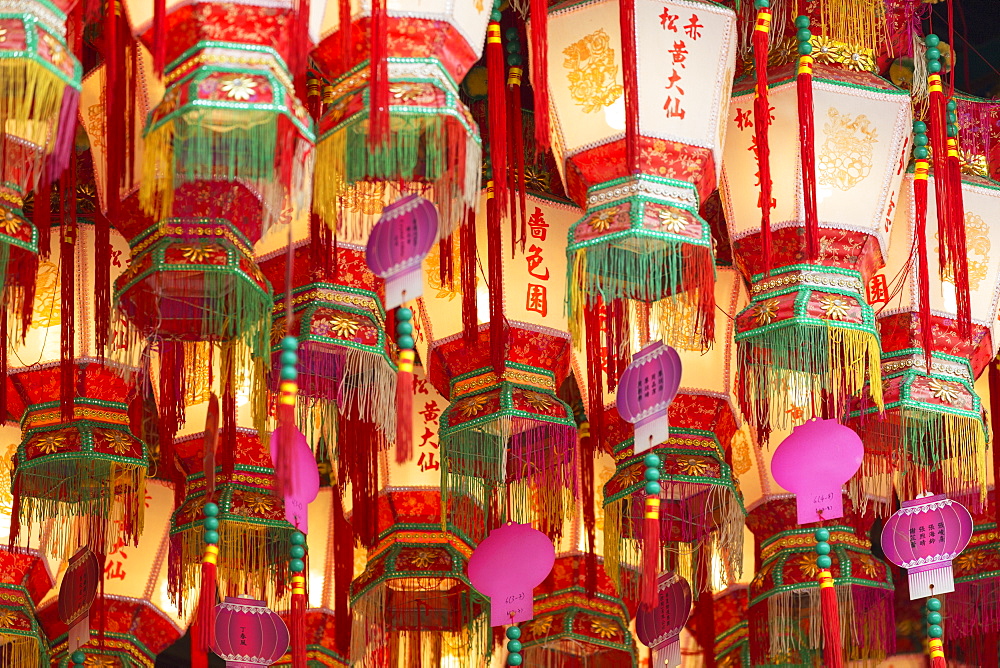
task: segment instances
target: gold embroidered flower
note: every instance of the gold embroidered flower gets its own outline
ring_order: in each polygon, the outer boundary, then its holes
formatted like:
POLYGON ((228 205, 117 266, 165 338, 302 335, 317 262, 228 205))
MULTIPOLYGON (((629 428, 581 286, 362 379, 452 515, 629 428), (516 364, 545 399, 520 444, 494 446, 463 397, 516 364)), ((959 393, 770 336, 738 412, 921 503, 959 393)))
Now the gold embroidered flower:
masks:
POLYGON ((18 619, 17 613, 9 609, 4 608, 0 610, 0 627, 5 628, 12 628, 18 619))
POLYGON ((773 321, 778 312, 779 302, 775 299, 771 299, 760 303, 754 307, 753 315, 759 325, 766 325, 773 321))
POLYGON ((602 618, 592 618, 590 621, 590 630, 596 635, 604 639, 610 639, 618 636, 619 630, 616 624, 610 620, 602 618))
POLYGON ((874 558, 871 555, 865 554, 860 557, 859 561, 861 569, 868 578, 874 578, 877 574, 877 566, 874 558))
POLYGON ((661 224, 665 231, 675 234, 679 234, 685 230, 687 222, 684 217, 669 209, 663 209, 658 214, 661 224))
POLYGON ((0 28, 0 43, 6 42, 8 30, 4 28, 0 28))
POLYGON ((678 467, 682 474, 692 476, 699 476, 704 475, 709 468, 709 462, 705 459, 689 457, 678 460, 678 467))
POLYGON ((256 92, 257 82, 247 77, 237 76, 226 80, 221 83, 220 88, 228 97, 237 101, 248 101, 256 92))
POLYGON ((871 71, 875 69, 875 62, 871 53, 846 44, 838 60, 839 63, 854 71, 871 71))
POLYGON ((942 381, 936 378, 931 378, 928 385, 933 397, 940 400, 945 403, 950 404, 957 400, 960 394, 953 384, 942 381))
POLYGON ((418 85, 411 83, 402 83, 398 84, 394 84, 389 87, 389 93, 394 99, 404 102, 410 102, 415 100, 420 97, 421 91, 418 85))
POLYGON ((610 209, 606 209, 598 213, 590 222, 590 227, 597 232, 603 232, 608 230, 614 221, 617 214, 617 208, 612 208, 610 209))
POLYGON ((842 298, 833 296, 826 296, 821 299, 819 304, 820 308, 829 319, 834 320, 843 320, 847 317, 850 306, 849 302, 842 298))
POLYGON ((437 554, 434 550, 426 549, 421 549, 416 552, 411 559, 413 565, 419 568, 426 568, 428 567, 437 561, 437 554))
POLYGON ((346 315, 335 315, 330 320, 330 328, 334 335, 340 338, 351 338, 355 336, 359 329, 361 324, 358 320, 346 315))
POLYGON ((798 557, 796 561, 801 574, 811 579, 815 579, 821 571, 817 563, 817 559, 818 555, 814 554, 805 554, 798 557))
POLYGON ((39 437, 35 445, 45 454, 53 454, 63 447, 66 441, 66 435, 55 432, 50 432, 39 437))
POLYGON ((775 563, 773 560, 762 565, 752 580, 752 584, 755 586, 761 586, 773 568, 775 563))
POLYGON ((62 44, 54 37, 47 33, 43 33, 41 38, 42 40, 50 50, 50 58, 52 63, 57 66, 61 65, 66 59, 66 52, 62 44))
POLYGON ((245 507, 250 511, 257 514, 262 514, 271 511, 274 506, 274 501, 271 496, 259 493, 251 492, 243 493, 243 502, 245 507))
POLYGON ((92 666, 96 668, 116 668, 117 664, 115 658, 92 655, 88 655, 85 660, 84 665, 87 666, 92 666))
POLYGON ((814 35, 811 40, 812 48, 812 56, 817 63, 822 63, 831 64, 836 62, 839 55, 839 49, 837 44, 832 40, 824 36, 814 35))
POLYGON ((6 235, 14 235, 21 226, 21 221, 14 213, 8 210, 4 209, 0 215, 0 228, 6 235))
POLYGON ((536 410, 541 411, 548 411, 553 405, 553 401, 543 393, 531 391, 523 391, 522 396, 527 404, 536 410))
POLYGON ((980 551, 968 551, 964 552, 955 559, 955 563, 959 571, 965 573, 974 572, 978 570, 985 564, 986 560, 985 555, 980 551))
POLYGON ((528 191, 538 191, 547 192, 550 188, 550 179, 549 175, 544 169, 535 167, 525 167, 525 186, 528 191))
POLYGON ((188 245, 183 245, 178 248, 181 252, 184 259, 193 263, 202 263, 210 257, 217 248, 216 246, 188 245))
POLYGON ((985 155, 979 154, 975 154, 970 151, 963 150, 959 148, 959 159, 961 170, 963 174, 985 177, 989 176, 989 166, 985 155))
POLYGON ((109 447, 117 454, 122 455, 130 449, 132 442, 130 438, 121 431, 113 430, 100 430, 101 435, 107 439, 109 447))
POLYGON ((630 486, 638 482, 643 478, 644 468, 643 466, 632 466, 624 470, 621 478, 623 486, 630 486))
POLYGON ((485 407, 488 401, 486 394, 481 394, 464 399, 459 402, 458 408, 462 415, 467 418, 478 415, 485 407))
POLYGON ((541 637, 546 635, 551 631, 553 620, 553 616, 546 616, 544 617, 540 617, 532 621, 529 625, 531 634, 535 637, 541 637))

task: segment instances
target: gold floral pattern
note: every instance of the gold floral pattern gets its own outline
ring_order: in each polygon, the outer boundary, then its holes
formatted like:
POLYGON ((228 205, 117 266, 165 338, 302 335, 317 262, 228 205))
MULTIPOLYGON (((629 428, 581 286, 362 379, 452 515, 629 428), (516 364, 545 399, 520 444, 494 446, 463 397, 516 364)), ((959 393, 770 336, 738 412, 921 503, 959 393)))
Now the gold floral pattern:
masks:
POLYGON ((201 245, 196 245, 190 244, 177 247, 181 253, 183 258, 189 262, 194 263, 204 263, 213 253, 219 249, 217 246, 201 245))
POLYGON ((813 48, 812 55, 817 63, 840 65, 854 71, 875 71, 875 65, 874 54, 868 50, 849 44, 837 41, 824 36, 814 36, 811 41, 813 48))
POLYGON ((418 568, 427 568, 436 562, 438 557, 437 553, 433 550, 429 549, 419 549, 411 558, 411 563, 418 568))
POLYGON ((220 89, 231 99, 238 101, 249 101, 256 93, 255 89, 259 83, 249 77, 238 76, 223 81, 220 85, 220 89))
POLYGON ((108 445, 116 454, 121 455, 125 454, 131 448, 132 442, 130 438, 123 432, 115 430, 100 430, 100 434, 108 441, 108 445))
POLYGON ((62 448, 66 442, 66 435, 56 432, 49 432, 39 437, 35 444, 44 454, 48 455, 53 454, 62 448))
POLYGON ((843 114, 832 107, 828 111, 828 121, 823 127, 824 142, 817 154, 817 166, 818 180, 821 185, 831 186, 843 191, 848 191, 868 177, 874 165, 874 144, 879 142, 876 128, 864 114, 855 115, 843 114))
POLYGON ((617 637, 620 632, 618 626, 611 620, 603 618, 592 618, 590 621, 590 630, 597 636, 604 639, 609 639, 617 637))
POLYGON ((832 296, 827 295, 821 299, 819 304, 820 308, 828 319, 841 321, 846 319, 851 304, 846 300, 840 297, 832 296))
POLYGON ((374 183, 362 182, 346 189, 341 197, 341 203, 349 212, 370 215, 378 214, 384 209, 385 195, 385 182, 378 181, 374 183))
POLYGON ((983 280, 987 278, 990 260, 991 243, 989 237, 989 227, 982 217, 973 212, 966 211, 964 220, 966 230, 968 261, 968 277, 970 290, 978 290, 983 280))
POLYGON ((818 554, 802 554, 795 560, 801 574, 807 578, 814 579, 820 574, 820 568, 817 562, 818 554))
POLYGON ((488 402, 487 396, 483 394, 470 397, 461 400, 457 407, 463 416, 467 418, 476 416, 484 409, 488 402))
POLYGON ((0 608, 0 627, 9 629, 12 628, 17 621, 19 616, 15 611, 4 608, 0 608))
POLYGON ((554 404, 551 398, 543 393, 524 390, 526 391, 522 391, 522 397, 528 405, 538 411, 546 412, 551 409, 554 404))
POLYGON ((702 476, 707 472, 710 466, 710 462, 705 459, 693 457, 689 457, 678 460, 677 465, 682 474, 692 476, 702 476))
POLYGON ((976 154, 959 148, 959 160, 961 169, 963 174, 984 177, 989 177, 989 167, 987 157, 982 154, 976 154))
POLYGON ((13 212, 7 209, 3 209, 0 213, 0 229, 3 233, 11 236, 17 233, 21 226, 21 221, 13 212))
POLYGON ((257 514, 263 514, 272 511, 274 507, 274 499, 270 496, 265 494, 253 492, 245 492, 242 496, 243 506, 251 512, 257 514))
POLYGON ((50 60, 54 65, 59 66, 65 62, 67 57, 66 51, 61 43, 56 38, 49 34, 43 32, 41 38, 41 39, 50 50, 50 60))
POLYGON ((878 574, 878 568, 875 560, 870 554, 862 554, 859 559, 860 567, 863 573, 870 579, 874 579, 878 574))
POLYGON ((418 99, 421 94, 421 89, 419 85, 411 83, 390 84, 389 91, 390 95, 396 100, 402 102, 411 102, 418 99))
POLYGON ((329 322, 331 332, 339 338, 349 339, 354 337, 360 329, 361 323, 356 319, 348 315, 334 315, 329 322))
POLYGON ((928 387, 933 397, 947 404, 953 404, 958 398, 960 393, 953 384, 932 377, 928 383, 928 387))
POLYGON ((963 552, 955 560, 955 564, 959 572, 964 573, 972 573, 981 569, 986 564, 986 558, 983 552, 976 550, 963 552))
POLYGON ((553 622, 553 616, 545 616, 534 619, 529 625, 531 634, 536 638, 546 636, 551 630, 553 622))
POLYGON ((592 229, 597 232, 605 232, 611 227, 617 215, 617 208, 611 208, 598 212, 595 217, 590 220, 589 224, 592 229))
POLYGON ((771 323, 777 315, 779 304, 778 300, 773 299, 758 303, 754 308, 753 315, 759 325, 765 325, 771 323))
POLYGON ((664 230, 673 234, 678 234, 682 232, 686 229, 687 222, 684 217, 669 209, 663 209, 658 213, 658 217, 664 230))
POLYGON ((91 654, 86 657, 84 664, 86 666, 91 666, 95 668, 116 668, 118 664, 114 658, 94 655, 91 654))
POLYGON ((761 586, 772 570, 775 564, 773 560, 762 565, 758 571, 754 576, 751 583, 756 587, 761 586))
POLYGON ((565 48, 563 53, 566 57, 563 64, 564 68, 568 70, 567 79, 570 94, 575 103, 582 108, 584 113, 594 113, 614 103, 623 96, 624 88, 618 81, 618 67, 614 61, 615 53, 610 44, 610 38, 604 29, 599 29, 565 48))
POLYGON ((0 28, 0 43, 6 42, 8 30, 4 28, 0 28))

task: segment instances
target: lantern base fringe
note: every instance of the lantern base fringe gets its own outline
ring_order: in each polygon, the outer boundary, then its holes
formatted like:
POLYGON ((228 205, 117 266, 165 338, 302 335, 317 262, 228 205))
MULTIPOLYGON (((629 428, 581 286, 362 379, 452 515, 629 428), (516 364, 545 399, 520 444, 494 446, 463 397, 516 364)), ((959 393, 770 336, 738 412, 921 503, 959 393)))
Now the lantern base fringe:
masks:
POLYGON ((881 378, 880 343, 876 334, 855 329, 826 325, 791 325, 742 337, 737 334, 738 385, 737 392, 741 410, 747 419, 767 432, 771 429, 788 429, 813 417, 825 417, 829 407, 836 416, 841 412, 850 398, 858 396, 866 389, 878 410, 882 411, 884 406, 881 378), (795 397, 805 397, 804 404, 796 403, 795 397))
MULTIPOLYGON (((805 588, 778 592, 768 597, 766 601, 751 606, 750 615, 766 614, 767 620, 760 620, 760 624, 767 629, 767 634, 751 634, 751 654, 754 658, 754 664, 771 662, 763 660, 765 655, 772 658, 800 654, 814 654, 811 665, 822 666, 823 628, 820 588, 815 585, 805 588)), ((849 584, 835 584, 834 589, 836 593, 844 660, 870 662, 873 666, 895 651, 895 620, 892 591, 849 584)))
MULTIPOLYGON (((666 478, 660 480, 663 491, 660 509, 661 523, 660 572, 673 571, 690 582, 695 599, 702 592, 710 591, 712 583, 699 575, 712 571, 703 567, 711 564, 712 555, 718 554, 728 564, 732 564, 734 573, 738 578, 742 575, 745 511, 733 491, 723 486, 692 483, 672 483, 666 478), (701 503, 686 517, 676 517, 676 504, 669 499, 688 499, 701 496, 701 503), (678 526, 683 531, 699 530, 706 533, 691 542, 671 541, 668 536, 676 535, 678 526), (711 518, 709 525, 704 524, 707 518, 711 518)), ((637 571, 642 565, 642 544, 638 518, 633 516, 636 507, 634 498, 630 495, 605 505, 604 522, 604 568, 619 594, 626 599, 635 599, 639 596, 638 581, 633 577, 626 577, 626 571, 637 571)))
MULTIPOLYGON (((987 491, 986 482, 988 468, 986 427, 982 417, 936 412, 920 408, 890 407, 883 416, 858 421, 857 426, 866 447, 860 475, 848 482, 849 497, 860 507, 873 495, 877 498, 890 498, 895 490, 900 498, 910 499, 927 490, 927 472, 931 470, 930 483, 933 488, 953 498, 969 501, 975 510, 985 507, 987 491)), ((886 503, 873 505, 878 514, 892 514, 886 503)))
MULTIPOLYGON (((72 127, 74 118, 61 119, 60 115, 66 95, 78 95, 78 91, 49 69, 33 61, 12 58, 0 60, 0 117, 11 127, 17 128, 18 134, 26 133, 22 138, 41 147, 43 153, 50 153, 55 150, 60 128, 56 126, 60 120, 69 120, 72 127)), ((0 132, 0 156, 6 153, 7 134, 0 132)), ((39 170, 31 170, 37 176, 39 170)))
POLYGON ((119 539, 136 546, 144 524, 146 467, 99 459, 92 453, 73 453, 57 460, 29 462, 16 468, 15 475, 19 498, 19 525, 24 528, 48 524, 49 532, 45 547, 46 554, 68 561, 82 546, 89 546, 99 554, 110 554, 119 539))
POLYGON ((391 133, 389 141, 380 147, 371 147, 368 141, 367 124, 362 116, 354 118, 321 137, 317 143, 313 197, 314 211, 331 227, 336 225, 351 237, 366 238, 382 207, 371 207, 371 211, 360 210, 353 216, 341 218, 341 207, 353 200, 363 200, 354 190, 360 188, 369 193, 377 181, 396 182, 417 181, 422 194, 434 203, 439 212, 439 237, 448 236, 465 220, 467 210, 477 208, 480 194, 482 146, 478 135, 465 124, 458 109, 440 109, 436 113, 404 114, 395 111, 391 117, 391 133))
POLYGON ((19 668, 40 668, 49 666, 49 658, 46 654, 41 643, 37 638, 7 633, 0 633, 0 647, 3 647, 5 661, 4 665, 15 666, 19 668))
MULTIPOLYGON (((278 526, 248 525, 236 517, 224 518, 220 515, 220 538, 216 569, 216 580, 219 597, 223 599, 227 596, 247 596, 264 601, 274 611, 289 610, 290 589, 286 580, 288 552, 291 546, 292 525, 278 526)), ((169 599, 178 607, 178 614, 183 615, 198 604, 200 590, 204 547, 202 522, 182 528, 171 530, 168 560, 169 599)))
POLYGON ((628 236, 593 240, 591 245, 567 251, 569 261, 567 269, 569 330, 574 341, 583 341, 585 303, 600 294, 606 304, 618 300, 632 300, 658 304, 661 325, 669 343, 688 344, 693 332, 701 333, 700 348, 706 350, 714 339, 715 307, 715 267, 711 248, 676 241, 650 238, 630 232, 628 236))
MULTIPOLYGON (((971 650, 972 646, 981 647, 979 641, 983 635, 1000 633, 1000 578, 972 575, 974 579, 964 582, 956 582, 955 591, 947 595, 948 645, 959 645, 964 639, 971 650)), ((972 665, 986 666, 989 661, 974 661, 972 665)), ((974 552, 967 552, 974 564, 975 560, 974 552)))
MULTIPOLYGON (((444 654, 461 666, 486 666, 491 652, 492 635, 487 614, 479 614, 472 595, 462 595, 462 609, 456 614, 449 610, 448 624, 456 630, 444 630, 430 627, 443 625, 441 618, 434 621, 420 617, 434 615, 433 610, 425 613, 408 609, 394 610, 387 605, 387 591, 393 584, 379 584, 352 601, 352 613, 350 663, 357 668, 421 668, 425 666, 441 666, 444 654), (404 624, 414 628, 400 629, 395 628, 404 624)), ((396 582, 401 589, 411 588, 435 593, 442 583, 441 579, 419 578, 400 578, 396 582)))

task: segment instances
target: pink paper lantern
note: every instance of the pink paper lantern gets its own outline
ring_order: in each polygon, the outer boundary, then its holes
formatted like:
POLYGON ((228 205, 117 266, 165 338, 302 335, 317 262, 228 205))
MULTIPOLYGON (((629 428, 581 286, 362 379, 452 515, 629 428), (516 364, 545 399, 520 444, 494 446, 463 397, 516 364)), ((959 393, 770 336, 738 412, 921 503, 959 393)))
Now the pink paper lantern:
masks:
POLYGON ((954 592, 952 561, 966 548, 973 534, 973 521, 970 513, 963 505, 942 495, 933 495, 926 493, 906 503, 887 520, 881 536, 881 545, 886 558, 898 566, 908 570, 910 596, 911 600, 954 592))
MULTIPOLYGON (((666 666, 673 668, 681 665, 679 638, 680 633, 689 618, 692 604, 692 596, 689 584, 685 579, 671 572, 667 572, 660 575, 657 582, 657 601, 655 607, 640 605, 636 617, 636 633, 640 641, 652 650, 653 654, 652 662, 654 666, 666 666)), ((708 591, 705 595, 712 595, 708 591)))
POLYGON ((271 665, 283 656, 289 645, 289 633, 284 621, 261 601, 242 597, 226 597, 225 601, 216 606, 215 639, 213 651, 226 662, 227 668, 254 668, 271 665))
POLYGON ((474 588, 490 599, 492 626, 499 626, 527 621, 533 618, 533 589, 547 577, 553 567, 555 559, 555 549, 549 538, 529 525, 510 523, 492 531, 473 552, 468 562, 467 573, 474 588))
MULTIPOLYGON (((320 487, 320 478, 315 458, 305 436, 295 427, 291 441, 291 464, 280 489, 285 489, 285 519, 303 533, 308 533, 308 505, 317 497, 320 487)), ((270 441, 270 454, 276 471, 280 470, 278 464, 280 433, 280 427, 272 433, 270 441)))
POLYGON ((791 434, 783 440, 774 453, 771 464, 772 474, 778 484, 796 495, 798 523, 803 524, 844 517, 842 486, 860 469, 864 453, 862 441, 853 430, 840 424, 835 420, 812 419, 794 428, 791 434))
POLYGON ((678 390, 681 377, 681 361, 675 349, 657 341, 638 352, 623 373, 620 379, 616 403, 618 411, 622 418, 635 425, 634 442, 634 452, 638 454, 666 441, 670 437, 667 411, 678 390))
POLYGON ((390 310, 422 295, 423 277, 421 272, 422 262, 437 240, 438 224, 438 211, 431 202, 415 194, 410 194, 385 207, 380 218, 372 230, 366 247, 366 261, 373 273, 385 280, 385 307, 390 310))

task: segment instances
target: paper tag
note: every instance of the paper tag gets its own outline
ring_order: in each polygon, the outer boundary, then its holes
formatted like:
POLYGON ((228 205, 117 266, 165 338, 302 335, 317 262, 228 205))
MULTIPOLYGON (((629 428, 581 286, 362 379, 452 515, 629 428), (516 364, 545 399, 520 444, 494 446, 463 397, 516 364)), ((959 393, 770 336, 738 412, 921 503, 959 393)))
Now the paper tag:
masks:
POLYGON ((285 519, 294 526, 299 531, 308 535, 308 503, 295 495, 285 497, 285 519))
POLYGON ((533 619, 533 593, 530 589, 526 591, 515 592, 502 596, 491 597, 491 626, 502 626, 527 621, 533 619))
POLYGON ((797 512, 797 518, 798 524, 809 524, 824 520, 830 520, 840 518, 844 515, 842 490, 838 487, 834 490, 825 491, 817 490, 807 493, 801 493, 796 496, 797 512))

